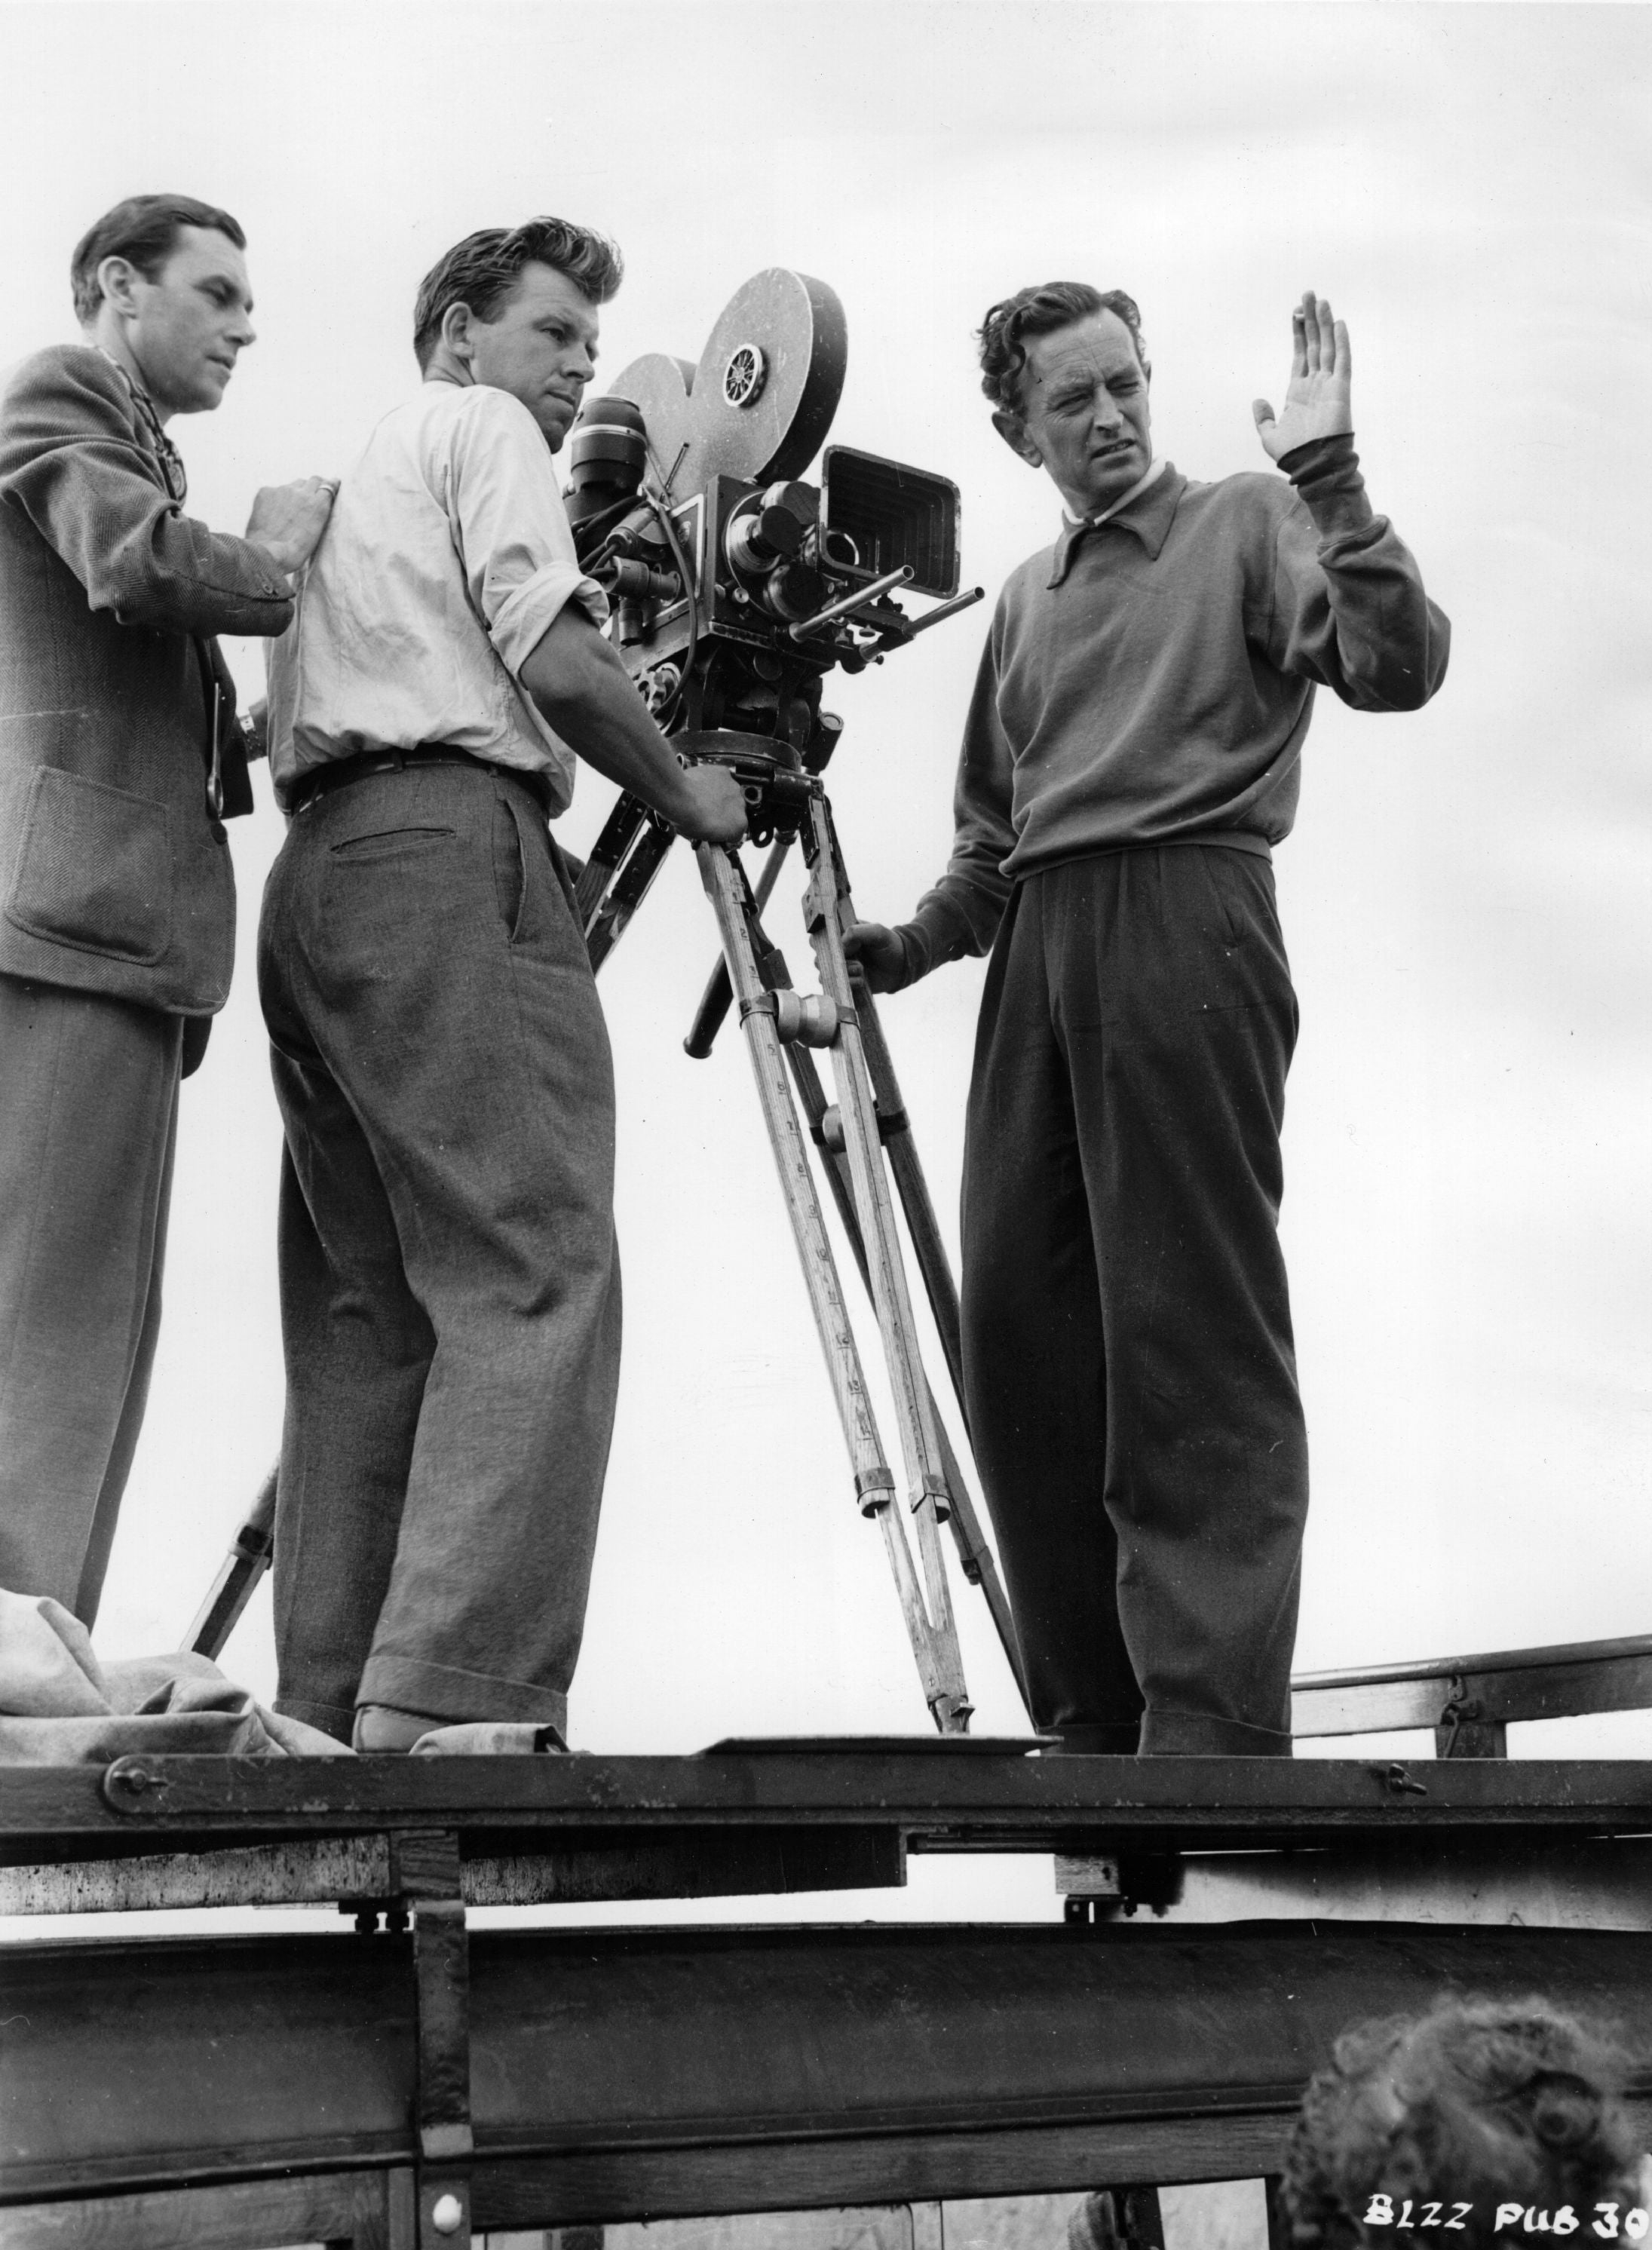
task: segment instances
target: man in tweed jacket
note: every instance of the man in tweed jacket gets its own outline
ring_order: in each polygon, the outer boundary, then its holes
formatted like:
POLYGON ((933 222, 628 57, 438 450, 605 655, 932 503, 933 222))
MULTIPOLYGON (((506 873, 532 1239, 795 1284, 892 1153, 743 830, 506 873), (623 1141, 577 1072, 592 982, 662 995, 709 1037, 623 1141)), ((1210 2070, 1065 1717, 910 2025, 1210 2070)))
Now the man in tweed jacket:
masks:
POLYGON ((183 466, 164 431, 172 414, 214 409, 252 331, 243 231, 227 214, 185 197, 141 197, 115 207, 82 238, 70 269, 83 342, 41 350, 12 370, 0 403, 0 1586, 57 1598, 89 1625, 94 1616, 154 1359, 180 1074, 199 1056, 208 1021, 226 998, 233 951, 235 890, 222 816, 252 809, 244 743, 215 633, 279 635, 293 613, 288 575, 308 558, 325 523, 333 488, 315 479, 259 494, 244 539, 219 535, 183 514, 183 466))

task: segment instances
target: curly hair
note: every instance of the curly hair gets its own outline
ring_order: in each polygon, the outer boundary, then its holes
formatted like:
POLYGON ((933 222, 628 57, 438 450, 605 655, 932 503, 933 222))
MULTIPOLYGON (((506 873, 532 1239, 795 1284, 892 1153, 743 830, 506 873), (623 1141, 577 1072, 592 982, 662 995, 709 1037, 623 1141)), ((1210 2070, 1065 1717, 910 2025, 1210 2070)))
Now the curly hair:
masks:
POLYGON ((1539 1998, 1517 2002, 1446 1997, 1423 2017, 1372 2020, 1348 2029, 1336 2041, 1333 2063, 1311 2079, 1286 2157, 1283 2182, 1296 2250, 1348 2250, 1388 2236, 1369 2234, 1361 2221, 1373 2195, 1412 2199, 1419 2215, 1433 2201, 1445 2216, 1463 2201, 1473 2207, 1448 2245, 1443 2229, 1416 2225, 1407 2240, 1441 2250, 1493 2250, 1496 2205, 1508 2201, 1553 2210, 1566 2203, 1585 2218, 1598 2199, 1633 2200, 1637 2145, 1621 2099, 1628 2059, 1603 2028, 1574 2019, 1539 1998))
POLYGON ((1020 385, 1026 360, 1026 340, 1059 330, 1098 312, 1113 311, 1130 330, 1144 373, 1151 377, 1151 365, 1144 346, 1138 308, 1133 298, 1120 290, 1102 292, 1085 283, 1054 282, 1022 290, 990 307, 977 335, 983 391, 999 411, 1019 417, 1022 410, 1020 385))
POLYGON ((496 317, 526 265, 538 262, 564 273, 592 303, 605 303, 616 293, 623 278, 623 259, 617 245, 599 233, 554 217, 538 216, 513 229, 483 229, 466 238, 438 261, 420 284, 414 311, 414 349, 421 371, 431 359, 446 312, 454 304, 466 304, 476 318, 486 322, 496 317))
POLYGON ((104 295, 96 272, 105 258, 123 257, 147 281, 155 282, 176 246, 182 230, 190 225, 222 233, 239 250, 246 248, 246 237, 239 224, 228 212, 192 197, 177 195, 149 194, 128 197, 107 211, 83 235, 71 256, 70 276, 73 310, 82 327, 95 321, 104 295))

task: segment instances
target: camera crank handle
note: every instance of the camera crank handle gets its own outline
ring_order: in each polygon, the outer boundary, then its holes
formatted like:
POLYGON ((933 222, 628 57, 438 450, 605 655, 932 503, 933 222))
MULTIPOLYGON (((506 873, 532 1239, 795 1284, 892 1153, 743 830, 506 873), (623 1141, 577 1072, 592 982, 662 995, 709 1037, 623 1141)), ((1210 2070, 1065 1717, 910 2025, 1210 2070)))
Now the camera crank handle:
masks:
MULTIPOLYGON (((707 1059, 732 1000, 732 990, 726 957, 720 959, 708 979, 684 1047, 685 1053, 695 1059, 707 1059)), ((771 898, 793 839, 790 836, 776 839, 763 868, 753 896, 756 910, 759 916, 771 898)))

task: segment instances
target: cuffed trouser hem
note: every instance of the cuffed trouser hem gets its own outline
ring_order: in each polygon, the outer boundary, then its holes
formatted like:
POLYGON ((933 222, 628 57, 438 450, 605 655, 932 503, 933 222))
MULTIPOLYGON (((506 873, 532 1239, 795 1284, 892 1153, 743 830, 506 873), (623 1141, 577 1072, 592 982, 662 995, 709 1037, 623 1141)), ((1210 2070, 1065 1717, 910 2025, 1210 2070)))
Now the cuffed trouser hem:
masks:
POLYGON ((1061 1728, 1059 1741, 1045 1746, 1045 1755, 1134 1755, 1137 1750, 1140 1728, 1137 1721, 1061 1728))
POLYGON ((529 1682, 480 1674, 404 1657, 375 1654, 369 1660, 357 1692, 357 1705, 378 1704, 430 1716, 433 1722, 458 1723, 489 1721, 554 1726, 565 1740, 567 1722, 567 1693, 529 1682))
POLYGON ((345 1708, 299 1697, 278 1694, 273 1707, 278 1715, 295 1720, 321 1731, 350 1747, 356 1713, 353 1708, 345 1708))
POLYGON ((1138 1756, 1229 1756, 1290 1757, 1293 1754, 1291 1735, 1241 1722, 1198 1715, 1149 1712, 1143 1715, 1138 1756))

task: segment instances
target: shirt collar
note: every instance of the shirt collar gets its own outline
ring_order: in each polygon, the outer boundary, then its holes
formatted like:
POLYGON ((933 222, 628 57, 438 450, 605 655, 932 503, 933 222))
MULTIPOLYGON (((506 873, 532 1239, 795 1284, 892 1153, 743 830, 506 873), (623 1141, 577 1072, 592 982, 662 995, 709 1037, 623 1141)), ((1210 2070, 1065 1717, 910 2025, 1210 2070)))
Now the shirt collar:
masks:
POLYGON ((1139 540, 1150 560, 1158 560, 1186 482, 1166 459, 1156 459, 1144 478, 1123 500, 1098 515, 1076 521, 1064 515, 1062 531, 1054 549, 1049 587, 1060 586, 1068 574, 1075 549, 1087 535, 1107 525, 1128 531, 1139 540))

